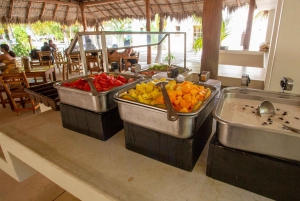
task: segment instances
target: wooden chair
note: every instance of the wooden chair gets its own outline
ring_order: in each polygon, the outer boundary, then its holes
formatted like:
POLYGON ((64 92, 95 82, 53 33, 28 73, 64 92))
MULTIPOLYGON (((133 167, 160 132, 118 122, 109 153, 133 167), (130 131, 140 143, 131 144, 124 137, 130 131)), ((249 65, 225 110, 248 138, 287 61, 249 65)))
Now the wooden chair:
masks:
POLYGON ((128 60, 128 59, 132 60, 132 59, 136 60, 136 64, 135 62, 136 65, 139 61, 139 55, 140 53, 139 52, 135 52, 135 54, 132 58, 124 59, 125 66, 125 70, 127 71, 129 66, 130 68, 132 65, 128 60))
POLYGON ((38 60, 35 59, 31 61, 30 62, 31 67, 44 65, 45 66, 50 66, 52 62, 52 53, 49 51, 39 51, 37 52, 38 54, 38 60))
POLYGON ((87 55, 86 56, 87 67, 91 74, 94 72, 99 72, 103 71, 103 66, 101 64, 101 60, 97 54, 96 56, 90 55, 89 54, 87 55))
POLYGON ((82 63, 80 57, 80 55, 78 54, 74 54, 72 55, 68 55, 69 69, 69 73, 71 74, 73 72, 79 72, 79 76, 80 74, 81 69, 82 71, 82 63))
POLYGON ((22 73, 5 73, 0 80, 12 105, 14 110, 12 111, 17 112, 18 116, 20 115, 20 111, 27 110, 33 110, 34 115, 36 111, 36 110, 39 106, 39 104, 35 105, 35 102, 31 99, 30 99, 29 95, 24 89, 29 87, 29 84, 27 80, 26 76, 24 72, 20 72, 22 73), (29 102, 30 106, 27 106, 29 102), (15 99, 19 99, 20 100, 15 100, 15 99))
POLYGON ((63 80, 69 79, 68 78, 68 64, 69 64, 65 59, 65 58, 62 54, 61 52, 53 52, 53 56, 54 58, 55 64, 59 70, 59 72, 61 72, 60 69, 61 67, 63 72, 63 80))
POLYGON ((119 65, 119 70, 121 73, 122 69, 122 58, 120 57, 108 57, 108 65, 109 63, 111 70, 112 64, 113 62, 117 62, 119 65))
MULTIPOLYGON (((4 109, 5 107, 6 109, 6 104, 10 104, 9 99, 7 97, 3 96, 2 92, 3 93, 7 93, 6 92, 3 86, 0 86, 0 103, 4 109)), ((0 85, 2 85, 1 83, 0 85)))

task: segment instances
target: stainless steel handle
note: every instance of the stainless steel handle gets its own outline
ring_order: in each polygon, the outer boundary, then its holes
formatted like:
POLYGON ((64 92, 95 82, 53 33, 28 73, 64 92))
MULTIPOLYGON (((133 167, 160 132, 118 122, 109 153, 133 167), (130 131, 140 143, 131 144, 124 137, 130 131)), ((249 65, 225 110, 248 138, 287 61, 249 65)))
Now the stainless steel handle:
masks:
POLYGON ((92 82, 92 78, 85 78, 85 79, 89 84, 91 88, 92 92, 92 94, 93 96, 97 96, 99 94, 97 90, 92 82))
POLYGON ((171 102, 167 92, 165 88, 165 85, 163 84, 160 85, 162 91, 164 100, 167 108, 167 117, 169 121, 176 121, 178 118, 177 112, 174 109, 171 102))

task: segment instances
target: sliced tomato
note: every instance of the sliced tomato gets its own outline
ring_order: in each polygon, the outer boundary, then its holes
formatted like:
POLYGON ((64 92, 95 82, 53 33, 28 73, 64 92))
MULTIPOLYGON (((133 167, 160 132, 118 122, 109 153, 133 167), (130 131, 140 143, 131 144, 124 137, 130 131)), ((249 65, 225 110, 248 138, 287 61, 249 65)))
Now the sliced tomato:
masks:
POLYGON ((86 83, 83 88, 83 90, 87 91, 91 91, 90 85, 87 83, 86 83))

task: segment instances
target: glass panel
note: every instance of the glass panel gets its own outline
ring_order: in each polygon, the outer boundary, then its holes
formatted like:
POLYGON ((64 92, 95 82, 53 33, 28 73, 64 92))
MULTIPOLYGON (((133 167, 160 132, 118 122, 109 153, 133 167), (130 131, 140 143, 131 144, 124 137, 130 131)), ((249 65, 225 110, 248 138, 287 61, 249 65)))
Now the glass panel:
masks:
POLYGON ((108 34, 104 37, 106 37, 106 42, 107 48, 118 48, 120 49, 131 46, 138 46, 151 45, 159 43, 166 34, 160 34, 161 35, 163 36, 159 37, 159 34, 145 34, 147 33, 136 34, 132 34, 128 33, 124 34, 119 34, 116 32, 113 33, 115 34, 108 34))
POLYGON ((82 35, 84 50, 88 51, 93 50, 100 50, 102 49, 101 42, 101 36, 99 35, 84 35, 83 37, 82 35))

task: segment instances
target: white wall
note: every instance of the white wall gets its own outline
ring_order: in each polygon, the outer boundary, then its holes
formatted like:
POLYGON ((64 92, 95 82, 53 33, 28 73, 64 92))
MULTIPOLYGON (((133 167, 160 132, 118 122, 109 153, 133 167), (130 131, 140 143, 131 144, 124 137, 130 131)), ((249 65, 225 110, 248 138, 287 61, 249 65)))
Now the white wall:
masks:
MULTIPOLYGON (((275 17, 280 17, 278 29, 277 37, 272 37, 272 41, 276 39, 276 43, 274 46, 274 57, 269 59, 269 65, 271 62, 271 66, 268 67, 272 68, 270 74, 270 83, 269 90, 274 91, 280 91, 281 89, 279 84, 283 76, 284 77, 291 77, 294 81, 294 87, 291 93, 300 94, 300 81, 299 77, 300 63, 300 14, 300 1, 290 0, 281 0, 283 1, 281 12, 276 12, 276 15, 281 14, 275 17)), ((278 0, 278 4, 282 3, 278 0)))

